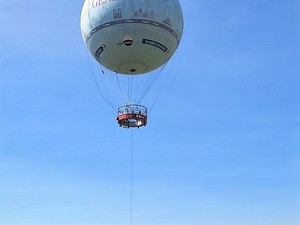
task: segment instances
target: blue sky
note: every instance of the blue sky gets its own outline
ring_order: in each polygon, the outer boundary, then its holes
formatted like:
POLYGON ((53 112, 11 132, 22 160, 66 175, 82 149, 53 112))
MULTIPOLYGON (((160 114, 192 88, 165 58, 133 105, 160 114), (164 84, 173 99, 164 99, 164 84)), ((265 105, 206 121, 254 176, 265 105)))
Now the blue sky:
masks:
MULTIPOLYGON (((175 77, 171 90, 160 90, 165 99, 156 104, 151 113, 147 127, 133 131, 134 149, 133 224, 146 225, 293 225, 300 224, 299 212, 300 208, 300 160, 299 151, 300 147, 299 36, 299 1, 294 0, 254 1, 223 1, 209 0, 195 1, 181 0, 185 22, 184 35, 177 53, 164 71, 165 75, 175 77)), ((93 225, 130 224, 130 157, 131 131, 117 127, 114 113, 101 99, 91 75, 85 47, 81 37, 79 23, 82 1, 72 2, 54 0, 50 1, 1 1, 0 12, 0 128, 0 225, 93 225)))

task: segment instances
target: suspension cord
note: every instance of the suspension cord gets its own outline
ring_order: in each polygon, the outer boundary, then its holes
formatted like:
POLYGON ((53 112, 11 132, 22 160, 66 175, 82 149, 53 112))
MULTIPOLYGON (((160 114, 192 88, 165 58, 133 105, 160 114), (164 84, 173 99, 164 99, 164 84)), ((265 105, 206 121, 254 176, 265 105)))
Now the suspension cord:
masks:
POLYGON ((132 100, 133 96, 133 78, 134 77, 130 76, 130 101, 133 102, 133 98, 132 100))
POLYGON ((133 129, 131 129, 131 161, 130 159, 131 163, 130 174, 131 174, 130 187, 130 225, 132 225, 133 221, 133 161, 134 157, 133 146, 133 129))
POLYGON ((126 97, 123 92, 120 84, 119 77, 117 74, 115 74, 117 82, 118 88, 119 88, 119 92, 121 93, 123 100, 125 103, 126 104, 129 102, 127 98, 126 97))
POLYGON ((146 88, 146 90, 138 102, 139 103, 144 99, 147 94, 154 85, 160 75, 169 61, 167 61, 162 67, 155 78, 154 77, 154 81, 146 88))
MULTIPOLYGON (((112 103, 108 100, 105 97, 97 81, 96 76, 92 68, 92 67, 88 53, 86 53, 86 55, 87 59, 90 72, 91 76, 92 76, 93 80, 95 83, 98 91, 100 95, 100 96, 105 103, 111 107, 114 112, 115 110, 115 109, 112 103)), ((103 73, 102 67, 101 69, 102 73, 103 73)))

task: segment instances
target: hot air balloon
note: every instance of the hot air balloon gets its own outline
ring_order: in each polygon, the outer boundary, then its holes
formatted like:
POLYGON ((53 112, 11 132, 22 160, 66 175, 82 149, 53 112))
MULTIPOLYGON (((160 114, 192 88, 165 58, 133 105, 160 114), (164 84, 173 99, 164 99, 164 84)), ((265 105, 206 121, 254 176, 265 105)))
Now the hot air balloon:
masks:
MULTIPOLYGON (((132 95, 133 80, 142 78, 147 79, 148 74, 164 66, 175 52, 180 42, 183 31, 183 17, 181 7, 178 0, 85 0, 82 10, 81 17, 81 31, 83 39, 88 50, 97 62, 109 70, 114 72, 120 79, 129 79, 128 83, 127 90, 123 92, 132 95)), ((147 108, 140 104, 141 99, 134 99, 127 97, 124 105, 118 108, 118 112, 117 121, 120 126, 126 128, 146 126, 147 122, 147 108)), ((142 83, 137 84, 141 90, 144 87, 147 92, 150 86, 142 83)), ((141 97, 145 96, 145 91, 141 97)))

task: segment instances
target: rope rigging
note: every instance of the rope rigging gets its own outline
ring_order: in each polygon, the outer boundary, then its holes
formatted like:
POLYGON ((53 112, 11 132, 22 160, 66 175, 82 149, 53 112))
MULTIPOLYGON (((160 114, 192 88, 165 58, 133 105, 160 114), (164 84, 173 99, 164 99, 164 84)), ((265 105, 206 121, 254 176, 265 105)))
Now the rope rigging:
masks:
MULTIPOLYGON (((97 81, 96 76, 92 68, 91 62, 89 56, 87 52, 86 51, 86 55, 87 59, 90 72, 90 74, 91 74, 96 85, 98 91, 103 101, 113 109, 114 112, 114 107, 112 103, 104 97, 104 95, 97 81)), ((104 72, 102 68, 101 70, 104 75, 104 72)))

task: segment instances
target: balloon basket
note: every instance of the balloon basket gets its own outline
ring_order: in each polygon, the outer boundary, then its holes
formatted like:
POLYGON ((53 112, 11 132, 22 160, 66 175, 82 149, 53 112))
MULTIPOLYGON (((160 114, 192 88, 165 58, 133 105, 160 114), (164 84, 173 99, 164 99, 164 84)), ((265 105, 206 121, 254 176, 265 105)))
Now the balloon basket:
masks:
POLYGON ((136 104, 128 104, 130 105, 125 105, 118 108, 118 115, 117 119, 116 119, 120 127, 125 128, 138 128, 142 126, 146 126, 147 122, 147 115, 148 109, 144 106, 136 104))

